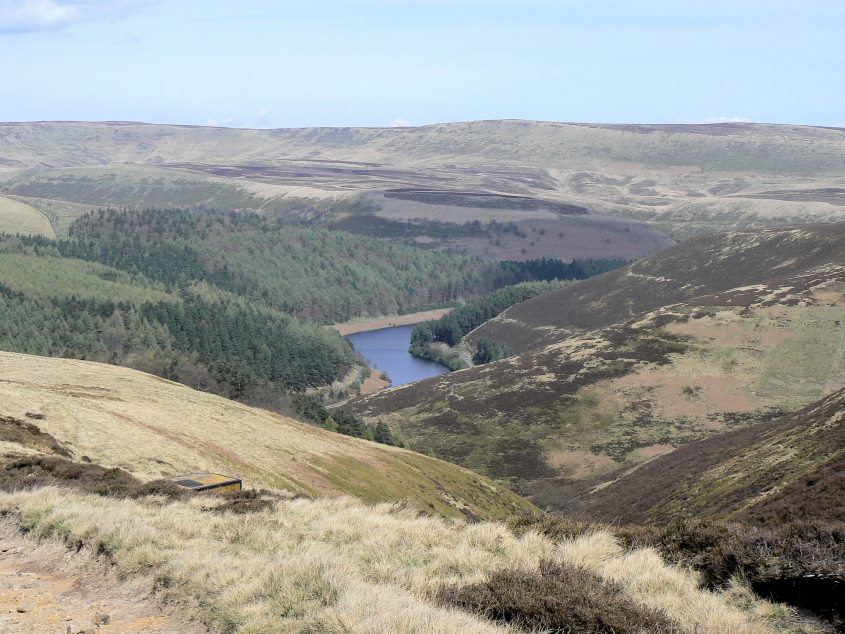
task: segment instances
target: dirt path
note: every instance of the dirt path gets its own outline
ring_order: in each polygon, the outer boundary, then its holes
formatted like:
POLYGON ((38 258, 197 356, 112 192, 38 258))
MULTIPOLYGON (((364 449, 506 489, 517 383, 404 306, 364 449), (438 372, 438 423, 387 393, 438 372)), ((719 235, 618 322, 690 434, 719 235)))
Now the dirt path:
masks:
POLYGON ((438 319, 452 310, 452 308, 444 308, 403 315, 390 316, 364 321, 357 321, 334 324, 332 327, 342 335, 352 334, 396 326, 410 325, 433 319, 438 319))
POLYGON ((95 564, 83 554, 70 553, 63 545, 47 542, 41 543, 22 534, 11 521, 0 521, 0 631, 32 634, 94 632, 135 633, 145 632, 197 634, 208 631, 167 612, 148 594, 150 583, 144 580, 119 580, 102 565, 95 564))

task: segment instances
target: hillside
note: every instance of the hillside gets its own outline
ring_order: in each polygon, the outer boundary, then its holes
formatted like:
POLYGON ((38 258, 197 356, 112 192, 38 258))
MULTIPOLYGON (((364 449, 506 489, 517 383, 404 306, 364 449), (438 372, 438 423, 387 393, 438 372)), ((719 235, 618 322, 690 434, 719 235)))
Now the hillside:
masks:
POLYGON ((55 238, 56 234, 48 218, 35 207, 7 197, 0 197, 0 233, 4 233, 28 235, 42 235, 49 238, 55 238))
POLYGON ((28 247, 15 238, 0 238, 0 349, 41 355, 84 358, 139 367, 208 391, 224 381, 222 375, 232 373, 259 378, 292 390, 327 384, 344 375, 354 362, 354 354, 348 343, 331 330, 306 323, 265 306, 248 304, 243 298, 208 286, 197 280, 183 280, 182 286, 170 289, 139 274, 133 274, 96 263, 60 256, 54 243, 28 247))
POLYGON ((173 288, 186 282, 203 281, 258 303, 313 321, 344 321, 362 316, 375 316, 414 311, 433 305, 477 296, 506 284, 537 278, 530 263, 487 262, 454 254, 446 254, 339 231, 291 225, 254 214, 193 213, 180 210, 151 210, 137 212, 106 210, 81 216, 70 228, 71 239, 57 245, 63 254, 106 264, 132 272, 138 271, 173 288))
POLYGON ((701 236, 686 241, 664 251, 622 268, 517 304, 477 329, 466 338, 473 349, 480 338, 488 338, 506 345, 518 353, 559 341, 567 336, 610 325, 638 314, 701 295, 718 293, 733 288, 787 276, 832 262, 841 262, 845 248, 845 223, 766 230, 751 230, 701 236))
POLYGON ((676 125, 607 125, 507 120, 438 124, 413 128, 331 128, 248 130, 126 123, 41 122, 0 124, 0 194, 13 195, 45 212, 60 236, 79 213, 96 206, 180 207, 252 210, 318 223, 340 222, 346 229, 428 244, 437 248, 497 259, 537 258, 640 257, 671 244, 664 234, 679 238, 714 230, 841 219, 845 169, 845 131, 828 128, 759 124, 676 125))
MULTIPOLYGON (((5 542, 23 534, 72 549, 89 585, 102 575, 129 597, 155 595, 170 613, 186 616, 214 631, 299 631, 303 629, 369 631, 408 629, 438 632, 522 632, 555 627, 623 631, 821 632, 821 623, 795 619, 785 607, 762 601, 740 584, 708 591, 690 569, 666 563, 652 547, 625 547, 625 540, 600 527, 576 531, 563 540, 496 522, 466 522, 466 518, 509 518, 533 509, 527 502, 475 473, 411 452, 344 437, 260 410, 253 409, 130 370, 86 362, 0 353, 0 452, 0 509, 5 542), (251 491, 230 497, 187 494, 155 478, 198 470, 213 470, 242 477, 251 491), (492 611, 492 596, 511 603, 507 614, 492 611)), ((52 574, 61 574, 70 559, 53 557, 52 574)), ((11 612, 27 612, 18 599, 11 612)))
POLYGON ((777 525, 790 522, 841 522, 845 516, 843 491, 845 487, 845 390, 840 390, 825 398, 789 415, 686 446, 647 462, 637 468, 606 475, 601 482, 579 483, 580 494, 574 491, 567 506, 592 518, 629 523, 664 523, 684 513, 697 517, 740 520, 759 525, 777 525))
MULTIPOLYGON (((775 233, 779 247, 757 262, 755 248, 773 233, 723 237, 728 245, 753 245, 746 252, 724 248, 709 255, 714 262, 730 261, 745 275, 750 270, 791 272, 768 282, 754 283, 672 304, 583 334, 560 338, 558 342, 507 359, 354 400, 343 406, 349 412, 399 425, 413 446, 503 481, 540 505, 565 506, 566 488, 571 481, 591 479, 694 442, 794 410, 845 386, 842 321, 845 316, 845 264, 841 244, 842 226, 831 236, 815 227, 775 233)), ((547 294, 553 296, 593 282, 589 279, 547 294)), ((680 252, 675 252, 677 271, 683 267, 680 252)), ((555 315, 548 307, 541 316, 555 315)), ((612 272, 595 280, 619 274, 612 272)))
MULTIPOLYGON (((0 352, 0 396, 4 430, 20 428, 22 422, 33 423, 59 443, 63 451, 78 460, 84 456, 98 464, 120 468, 143 480, 200 471, 215 471, 243 478, 248 486, 330 497, 349 495, 370 503, 407 500, 419 509, 443 516, 500 517, 532 507, 512 493, 466 470, 408 451, 338 435, 261 409, 255 409, 129 369, 88 362, 0 352)), ((5 452, 22 450, 19 444, 5 440, 10 436, 3 434, 5 452)))

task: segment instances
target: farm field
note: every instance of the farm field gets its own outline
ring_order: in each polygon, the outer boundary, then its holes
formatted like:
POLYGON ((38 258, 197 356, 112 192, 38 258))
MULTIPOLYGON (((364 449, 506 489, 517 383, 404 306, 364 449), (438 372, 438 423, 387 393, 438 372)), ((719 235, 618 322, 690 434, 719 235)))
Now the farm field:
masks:
POLYGON ((33 206, 7 197, 0 196, 0 233, 31 235, 38 235, 55 239, 56 234, 49 220, 40 210, 33 206))

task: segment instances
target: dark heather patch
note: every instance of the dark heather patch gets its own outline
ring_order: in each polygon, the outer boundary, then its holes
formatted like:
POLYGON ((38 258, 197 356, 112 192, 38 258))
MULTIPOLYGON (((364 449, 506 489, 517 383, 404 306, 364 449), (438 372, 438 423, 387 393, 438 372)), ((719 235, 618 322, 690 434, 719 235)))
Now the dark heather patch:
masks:
POLYGON ((617 538, 628 548, 647 546, 656 548, 668 562, 691 566, 700 571, 705 585, 711 588, 725 587, 735 575, 745 578, 758 595, 808 610, 841 629, 845 622, 845 521, 819 522, 796 521, 773 528, 762 528, 736 523, 709 522, 691 518, 678 517, 667 525, 631 526, 614 529, 617 538))
MULTIPOLYGON (((71 453, 66 447, 51 435, 40 430, 37 425, 9 416, 0 416, 0 440, 11 442, 43 451, 70 457, 71 453)), ((39 420, 44 419, 43 415, 35 415, 29 413, 25 416, 39 420)))
POLYGON ((526 480, 553 477, 557 472, 546 464, 542 447, 536 443, 523 438, 500 438, 496 442, 488 469, 490 476, 494 478, 516 478, 526 480))
POLYGON ((487 581, 461 587, 446 584, 439 589, 437 597, 441 603, 467 610, 493 620, 511 624, 525 629, 572 633, 657 633, 682 631, 680 625, 669 618, 664 612, 645 607, 628 597, 618 584, 604 580, 594 573, 581 568, 542 561, 538 571, 507 569, 493 573, 487 581))
POLYGON ((552 515, 544 513, 524 514, 510 517, 507 521, 508 529, 518 537, 523 537, 528 531, 533 531, 543 535, 556 542, 568 539, 573 539, 600 529, 599 525, 587 521, 574 519, 563 515, 552 515))
POLYGON ((204 509, 219 514, 229 512, 237 514, 246 514, 267 511, 272 511, 275 507, 275 501, 281 497, 269 491, 263 489, 261 490, 243 490, 235 492, 224 492, 220 497, 224 500, 223 503, 204 509))
POLYGON ((5 455, 0 461, 0 489, 9 492, 52 486, 66 487, 88 493, 117 498, 137 498, 153 495, 160 495, 170 500, 188 498, 192 493, 168 480, 156 480, 145 483, 137 479, 129 473, 119 468, 107 468, 91 463, 79 463, 55 456, 5 455))

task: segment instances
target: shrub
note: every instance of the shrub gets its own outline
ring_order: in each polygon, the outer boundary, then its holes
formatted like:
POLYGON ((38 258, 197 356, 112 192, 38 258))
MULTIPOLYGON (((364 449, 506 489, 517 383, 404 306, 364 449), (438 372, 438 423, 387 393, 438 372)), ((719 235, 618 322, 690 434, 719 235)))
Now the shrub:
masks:
POLYGON ((479 613, 493 620, 501 621, 525 628, 577 633, 604 632, 619 634, 627 632, 645 632, 654 633, 679 631, 680 627, 663 612, 640 605, 627 596, 618 584, 604 580, 596 574, 581 568, 542 561, 537 572, 512 568, 493 573, 487 581, 461 587, 451 585, 441 587, 438 597, 443 603, 479 613))

